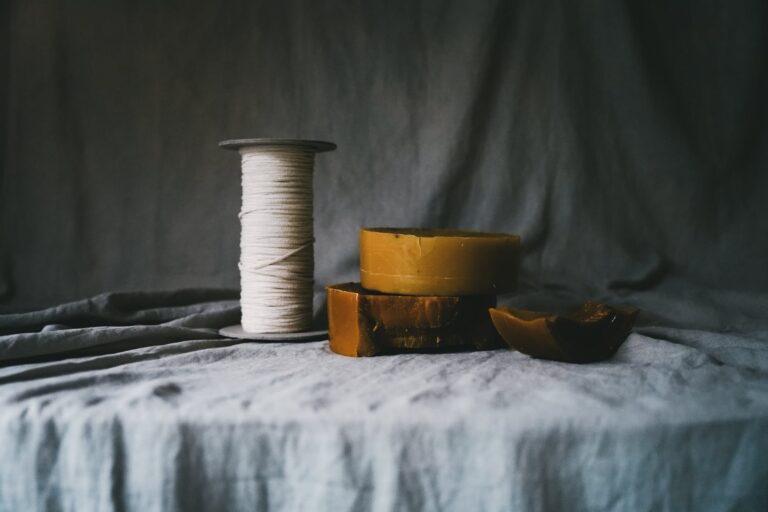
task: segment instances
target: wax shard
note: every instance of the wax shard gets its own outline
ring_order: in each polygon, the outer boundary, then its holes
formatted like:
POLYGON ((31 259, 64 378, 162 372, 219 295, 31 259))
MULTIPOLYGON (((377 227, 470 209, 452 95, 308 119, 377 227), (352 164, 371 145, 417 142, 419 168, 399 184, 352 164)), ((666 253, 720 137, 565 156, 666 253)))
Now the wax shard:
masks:
POLYGON ((516 285, 519 262, 520 237, 513 235, 467 231, 399 228, 363 228, 360 232, 360 269, 361 283, 364 288, 393 294, 455 296, 468 295, 493 295, 513 291, 516 285))
POLYGON ((327 286, 330 349, 336 353, 348 356, 368 356, 412 352, 447 352, 496 349, 504 346, 491 321, 488 310, 496 304, 496 296, 478 296, 462 297, 389 295, 363 289, 358 282, 327 286))
POLYGON ((614 355, 620 346, 627 338, 638 313, 636 308, 619 308, 587 301, 578 311, 564 315, 556 315, 513 308, 491 308, 490 312, 492 320, 499 333, 510 347, 532 357, 578 363, 594 362, 606 359, 614 355))

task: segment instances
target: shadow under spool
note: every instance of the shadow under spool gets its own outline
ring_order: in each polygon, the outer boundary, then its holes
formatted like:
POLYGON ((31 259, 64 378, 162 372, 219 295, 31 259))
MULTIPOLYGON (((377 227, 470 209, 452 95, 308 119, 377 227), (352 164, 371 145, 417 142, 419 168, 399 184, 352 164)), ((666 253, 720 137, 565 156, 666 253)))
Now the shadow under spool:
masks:
MULTIPOLYGON (((274 138, 253 138, 251 139, 240 139, 226 140, 219 143, 219 147, 240 152, 244 149, 252 150, 260 148, 268 149, 273 148, 293 148, 304 151, 311 151, 315 153, 327 152, 336 149, 336 145, 330 142, 311 140, 274 138)), ((222 336, 259 341, 307 341, 327 337, 327 330, 316 331, 258 333, 246 332, 240 324, 221 328, 219 332, 222 336)))

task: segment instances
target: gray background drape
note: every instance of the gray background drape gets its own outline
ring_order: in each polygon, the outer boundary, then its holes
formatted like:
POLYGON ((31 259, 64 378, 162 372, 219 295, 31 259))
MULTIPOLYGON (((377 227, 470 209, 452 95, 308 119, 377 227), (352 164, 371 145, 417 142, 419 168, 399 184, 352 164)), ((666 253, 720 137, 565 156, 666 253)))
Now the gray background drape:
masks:
POLYGON ((565 1, 225 2, 72 1, 36 0, 3 3, 1 35, 2 237, 0 292, 4 311, 22 310, 83 297, 107 290, 149 290, 200 287, 237 288, 239 173, 238 155, 217 149, 219 139, 267 136, 318 138, 338 142, 339 151, 318 157, 316 177, 316 277, 318 285, 357 279, 357 228, 365 225, 455 227, 520 233, 524 239, 523 286, 587 296, 629 298, 650 291, 668 296, 708 298, 712 310, 730 309, 747 319, 759 317, 766 304, 768 245, 768 137, 765 92, 768 88, 768 6, 763 2, 569 2, 565 1))

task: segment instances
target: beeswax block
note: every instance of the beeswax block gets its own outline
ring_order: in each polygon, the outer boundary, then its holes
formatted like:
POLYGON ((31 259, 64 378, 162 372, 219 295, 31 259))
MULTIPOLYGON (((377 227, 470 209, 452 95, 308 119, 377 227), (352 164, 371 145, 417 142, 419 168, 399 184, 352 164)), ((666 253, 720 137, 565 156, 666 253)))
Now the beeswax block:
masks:
POLYGON ((579 310, 565 315, 556 315, 513 308, 491 308, 490 313, 494 324, 502 337, 510 347, 533 357, 569 362, 582 363, 599 361, 612 357, 630 333, 639 310, 631 308, 619 308, 586 301, 579 310))
POLYGON ((519 262, 520 237, 513 235, 467 231, 397 228, 363 228, 360 232, 360 274, 362 286, 367 289, 396 294, 453 296, 472 295, 494 295, 512 291, 516 285, 519 262))
POLYGON ((358 283, 347 283, 327 287, 330 349, 336 353, 348 356, 369 356, 408 352, 444 352, 493 349, 504 346, 490 319, 488 309, 496 304, 495 296, 479 296, 461 297, 389 295, 363 289, 358 283))

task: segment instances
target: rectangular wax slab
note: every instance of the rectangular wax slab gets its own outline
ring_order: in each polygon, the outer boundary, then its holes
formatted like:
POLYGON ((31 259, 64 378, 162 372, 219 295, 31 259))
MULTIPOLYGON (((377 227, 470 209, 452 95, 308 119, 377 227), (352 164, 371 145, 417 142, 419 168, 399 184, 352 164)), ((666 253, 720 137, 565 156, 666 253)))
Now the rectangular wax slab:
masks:
POLYGON ((419 296, 386 294, 362 288, 359 283, 346 283, 327 287, 330 348, 336 353, 352 357, 414 352, 447 352, 497 349, 505 346, 490 319, 489 308, 496 306, 496 295, 466 296, 419 296))

